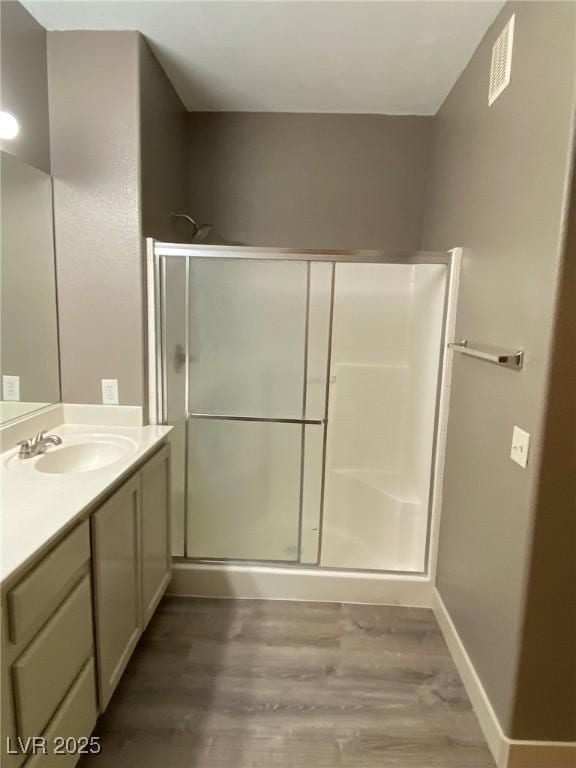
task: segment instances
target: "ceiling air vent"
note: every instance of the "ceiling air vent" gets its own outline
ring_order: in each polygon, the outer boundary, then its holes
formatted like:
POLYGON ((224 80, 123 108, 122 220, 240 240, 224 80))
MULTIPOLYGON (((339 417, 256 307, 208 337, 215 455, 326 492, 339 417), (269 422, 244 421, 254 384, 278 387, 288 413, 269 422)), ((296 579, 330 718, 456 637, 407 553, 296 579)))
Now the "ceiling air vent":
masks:
POLYGON ((489 106, 493 103, 509 84, 511 75, 511 69, 515 15, 512 15, 508 22, 493 45, 492 52, 488 100, 489 106))

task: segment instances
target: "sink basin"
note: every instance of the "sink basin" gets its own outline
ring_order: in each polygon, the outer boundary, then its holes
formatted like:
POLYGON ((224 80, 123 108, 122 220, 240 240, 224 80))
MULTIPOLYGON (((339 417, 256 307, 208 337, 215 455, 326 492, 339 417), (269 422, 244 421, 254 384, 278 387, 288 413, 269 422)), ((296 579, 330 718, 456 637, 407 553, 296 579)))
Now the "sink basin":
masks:
POLYGON ((115 436, 102 435, 73 441, 65 439, 63 446, 50 448, 35 461, 34 468, 39 472, 51 474, 66 474, 86 472, 100 469, 126 457, 136 449, 136 442, 123 436, 115 436))

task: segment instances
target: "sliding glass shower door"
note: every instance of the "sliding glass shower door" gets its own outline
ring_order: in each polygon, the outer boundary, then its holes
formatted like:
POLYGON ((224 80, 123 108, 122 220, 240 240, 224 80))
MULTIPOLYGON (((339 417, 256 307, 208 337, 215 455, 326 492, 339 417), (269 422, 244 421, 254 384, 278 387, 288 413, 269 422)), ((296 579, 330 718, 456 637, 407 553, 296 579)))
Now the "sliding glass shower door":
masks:
POLYGON ((447 288, 446 255, 403 256, 396 261, 312 261, 305 252, 272 258, 240 249, 236 256, 189 247, 192 252, 177 256, 178 246, 165 245, 157 263, 157 301, 161 309, 157 375, 163 407, 158 419, 173 426, 173 553, 197 560, 223 560, 315 565, 321 568, 407 572, 424 572, 428 547, 447 288))
POLYGON ((329 265, 290 261, 191 258, 189 263, 188 394, 188 455, 186 555, 193 558, 301 562, 317 562, 327 363, 331 269, 329 265))

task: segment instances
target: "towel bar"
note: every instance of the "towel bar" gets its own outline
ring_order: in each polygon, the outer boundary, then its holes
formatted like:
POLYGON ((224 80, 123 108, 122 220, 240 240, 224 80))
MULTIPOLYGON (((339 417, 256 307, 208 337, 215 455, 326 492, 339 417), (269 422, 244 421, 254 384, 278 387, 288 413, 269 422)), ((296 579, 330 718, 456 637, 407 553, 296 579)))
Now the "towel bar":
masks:
POLYGON ((521 369, 523 365, 524 352, 521 349, 513 352, 507 352, 499 350, 483 345, 470 346, 467 339, 462 339, 461 341, 448 343, 448 348, 469 356, 502 366, 514 369, 521 369))

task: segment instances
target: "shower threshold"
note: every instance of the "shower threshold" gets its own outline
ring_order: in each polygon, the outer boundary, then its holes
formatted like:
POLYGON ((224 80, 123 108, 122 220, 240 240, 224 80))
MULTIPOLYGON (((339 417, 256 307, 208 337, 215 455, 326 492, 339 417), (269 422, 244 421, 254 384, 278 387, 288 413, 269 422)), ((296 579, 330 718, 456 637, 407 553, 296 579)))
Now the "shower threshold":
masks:
POLYGON ((431 607, 433 598, 433 584, 429 574, 421 573, 378 572, 359 569, 344 569, 292 563, 259 563, 243 561, 203 561, 178 557, 174 560, 173 577, 167 593, 171 595, 222 598, 299 600, 304 601, 343 602, 422 607, 431 607))

